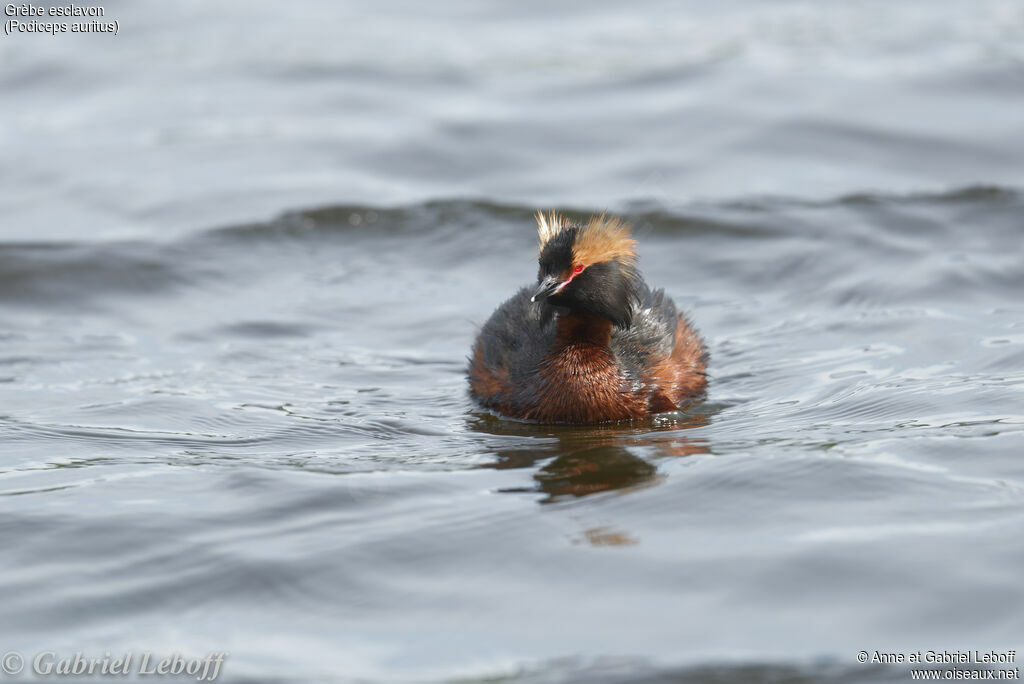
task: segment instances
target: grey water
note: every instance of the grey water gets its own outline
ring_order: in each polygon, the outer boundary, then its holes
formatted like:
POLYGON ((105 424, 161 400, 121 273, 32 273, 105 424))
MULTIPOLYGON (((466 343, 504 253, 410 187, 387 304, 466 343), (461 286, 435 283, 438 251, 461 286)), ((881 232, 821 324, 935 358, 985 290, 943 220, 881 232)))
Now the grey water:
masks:
POLYGON ((433 3, 106 2, 119 35, 9 35, 0 40, 0 655, 35 655, 227 654, 221 682, 909 682, 903 665, 859 665, 857 652, 1024 650, 1024 4, 1012 0, 863 2, 433 3), (634 225, 644 277, 687 310, 711 349, 710 390, 703 404, 643 424, 573 427, 512 422, 479 410, 466 395, 465 361, 475 334, 492 309, 536 276, 535 210, 619 214, 634 225))

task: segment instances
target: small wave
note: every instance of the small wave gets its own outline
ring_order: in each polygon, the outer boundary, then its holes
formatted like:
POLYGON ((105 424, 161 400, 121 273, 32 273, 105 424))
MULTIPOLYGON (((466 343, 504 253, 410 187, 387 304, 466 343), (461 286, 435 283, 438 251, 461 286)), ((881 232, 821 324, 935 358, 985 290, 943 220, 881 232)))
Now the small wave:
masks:
POLYGON ((97 297, 104 295, 142 296, 159 294, 195 282, 196 272, 181 256, 153 244, 133 242, 106 244, 0 244, 0 303, 28 306, 47 306, 61 308, 77 308, 87 304, 98 307, 97 297))

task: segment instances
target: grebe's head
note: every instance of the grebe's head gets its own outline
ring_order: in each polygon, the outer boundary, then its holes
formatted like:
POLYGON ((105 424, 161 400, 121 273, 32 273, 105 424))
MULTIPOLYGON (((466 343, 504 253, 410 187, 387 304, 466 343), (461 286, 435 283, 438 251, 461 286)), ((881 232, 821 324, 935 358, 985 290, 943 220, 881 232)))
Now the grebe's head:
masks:
POLYGON ((595 217, 585 224, 576 224, 553 212, 546 216, 538 212, 537 217, 540 243, 538 286, 531 300, 545 302, 556 308, 602 316, 623 329, 630 326, 637 301, 637 287, 640 277, 635 268, 636 255, 630 227, 618 219, 604 216, 595 217))

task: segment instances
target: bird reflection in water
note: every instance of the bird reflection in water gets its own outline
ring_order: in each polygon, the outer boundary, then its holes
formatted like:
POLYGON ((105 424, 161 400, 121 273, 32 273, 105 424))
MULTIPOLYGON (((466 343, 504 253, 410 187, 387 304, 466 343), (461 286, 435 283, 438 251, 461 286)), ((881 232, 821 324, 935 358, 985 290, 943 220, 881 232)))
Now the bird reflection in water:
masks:
MULTIPOLYGON (((496 459, 486 466, 497 469, 533 468, 544 462, 533 474, 534 486, 499 490, 505 493, 542 493, 541 505, 570 501, 601 493, 622 494, 657 485, 667 477, 658 471, 657 462, 663 459, 710 453, 705 439, 685 434, 686 430, 708 425, 714 408, 705 403, 696 411, 667 415, 642 423, 594 426, 555 426, 506 421, 487 414, 478 414, 470 428, 502 439, 492 448, 496 459)), ((639 540, 627 532, 581 519, 583 529, 572 543, 603 547, 619 547, 637 544, 639 540)))
POLYGON ((513 446, 502 445, 495 449, 496 460, 486 467, 505 469, 534 467, 538 462, 547 461, 533 474, 536 487, 501 490, 505 492, 540 492, 547 495, 539 502, 545 504, 611 491, 630 491, 658 484, 665 477, 658 472, 656 461, 666 458, 691 456, 710 452, 704 440, 683 435, 681 431, 704 426, 710 423, 709 412, 676 413, 641 426, 636 424, 580 427, 576 426, 545 426, 499 420, 488 415, 481 416, 472 429, 494 435, 516 436, 534 439, 520 440, 513 446))

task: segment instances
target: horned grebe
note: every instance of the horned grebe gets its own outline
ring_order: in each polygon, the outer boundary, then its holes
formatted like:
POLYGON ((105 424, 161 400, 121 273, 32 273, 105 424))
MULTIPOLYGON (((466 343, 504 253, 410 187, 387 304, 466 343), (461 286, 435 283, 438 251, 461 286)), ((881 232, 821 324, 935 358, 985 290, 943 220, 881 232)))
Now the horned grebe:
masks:
POLYGON ((595 217, 585 224, 576 224, 555 213, 536 214, 540 244, 538 284, 533 288, 524 288, 494 311, 475 341, 469 368, 470 393, 485 407, 508 417, 548 423, 593 423, 635 419, 680 408, 704 395, 708 354, 698 334, 662 290, 650 290, 635 266, 636 256, 630 226, 615 218, 595 217))

